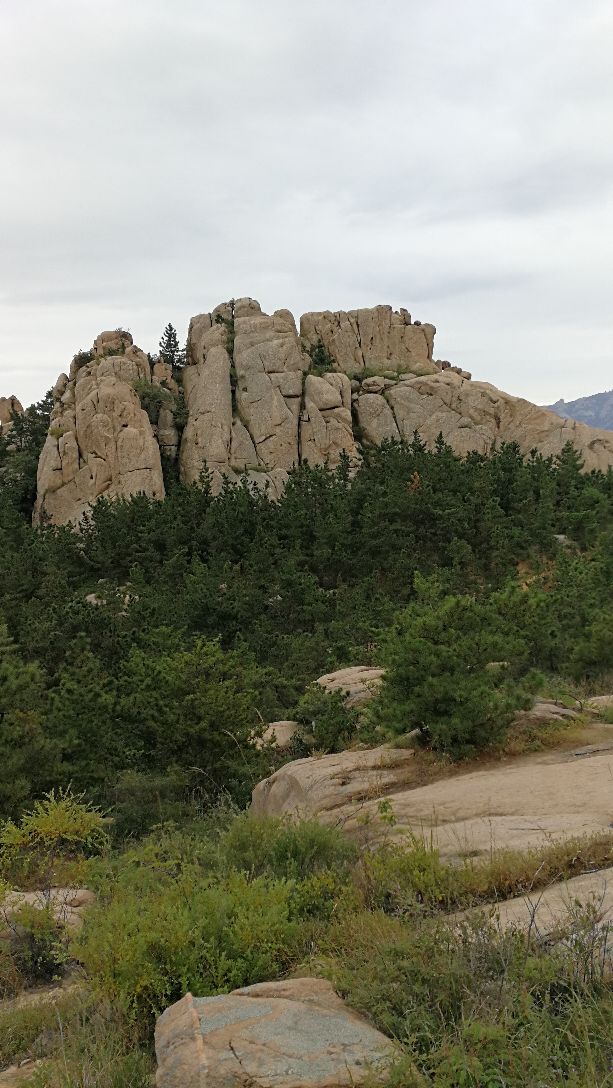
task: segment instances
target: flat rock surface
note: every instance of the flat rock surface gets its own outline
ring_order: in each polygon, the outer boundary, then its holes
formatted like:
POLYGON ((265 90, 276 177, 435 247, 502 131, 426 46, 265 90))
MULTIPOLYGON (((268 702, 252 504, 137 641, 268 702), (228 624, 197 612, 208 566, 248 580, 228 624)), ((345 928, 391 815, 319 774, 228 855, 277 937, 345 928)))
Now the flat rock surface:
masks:
POLYGON ((601 871, 585 874, 553 885, 530 894, 505 901, 496 906, 495 915, 503 929, 513 926, 534 927, 537 933, 547 934, 566 922, 578 908, 591 905, 595 910, 597 921, 602 925, 613 924, 613 867, 601 871))
POLYGON ((470 856, 487 856, 493 849, 528 849, 555 841, 607 832, 613 825, 613 751, 607 744, 579 747, 575 751, 556 751, 517 758, 415 787, 411 751, 380 748, 296 761, 285 765, 254 789, 252 806, 255 815, 296 815, 343 827, 352 837, 373 842, 411 832, 432 841, 446 860, 470 856), (396 823, 392 826, 380 819, 379 808, 382 799, 389 803, 396 823))
POLYGON ((157 1088, 245 1088, 248 1084, 264 1088, 349 1088, 363 1084, 390 1065, 395 1053, 394 1045, 359 1015, 348 1009, 326 980, 308 978, 260 984, 222 996, 198 999, 189 994, 170 1008, 159 1018, 156 1029, 157 1088))

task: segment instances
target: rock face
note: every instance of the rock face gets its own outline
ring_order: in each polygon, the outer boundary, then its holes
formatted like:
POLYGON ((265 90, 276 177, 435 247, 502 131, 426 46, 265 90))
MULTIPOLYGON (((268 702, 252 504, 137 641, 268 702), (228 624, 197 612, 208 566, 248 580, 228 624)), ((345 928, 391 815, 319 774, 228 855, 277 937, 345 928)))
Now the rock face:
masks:
POLYGON ((393 1060, 396 1051, 392 1043, 357 1014, 347 1008, 328 982, 319 979, 305 978, 254 985, 223 996, 198 999, 189 994, 164 1012, 157 1022, 155 1040, 158 1069, 156 1077, 157 1088, 245 1088, 248 1084, 262 1088, 345 1088, 376 1082, 393 1060))
MULTIPOLYGON (((433 356, 435 326, 412 320, 409 312, 385 306, 347 311, 307 313, 301 317, 299 336, 291 312, 281 309, 268 316, 252 298, 226 302, 192 319, 188 333, 187 360, 182 379, 187 421, 180 435, 170 403, 161 406, 156 427, 150 424, 132 387, 135 379, 153 382, 176 394, 178 389, 170 367, 159 359, 152 366, 123 330, 102 333, 95 341, 91 361, 77 356, 69 377, 59 376, 49 438, 41 455, 35 521, 77 522, 100 494, 110 498, 142 492, 158 499, 164 494, 159 454, 178 459, 182 481, 197 484, 207 471, 213 492, 245 475, 251 487, 266 489, 273 499, 281 494, 291 469, 301 463, 336 467, 345 456, 353 467, 359 462, 361 446, 419 435, 431 447, 439 435, 461 456, 473 450, 485 453, 505 442, 516 442, 525 454, 536 448, 546 455, 558 455, 568 441, 576 445, 588 470, 613 466, 613 434, 560 416, 470 378, 467 372, 433 356)), ((8 398, 0 402, 0 425, 7 410, 8 398)))
POLYGON ((404 308, 397 312, 387 305, 380 305, 373 308, 348 311, 308 313, 301 318, 300 327, 301 338, 312 347, 320 343, 334 360, 338 369, 351 376, 367 370, 380 374, 388 371, 421 375, 439 372, 439 368, 432 360, 435 327, 428 324, 412 323, 410 315, 404 308))
POLYGON ((141 407, 134 385, 136 381, 152 381, 147 356, 133 344, 129 332, 103 332, 94 343, 93 351, 75 357, 68 376, 62 373, 54 388, 54 405, 49 433, 39 460, 34 523, 77 524, 98 498, 129 498, 139 492, 156 499, 164 498, 164 490, 159 447, 147 414, 141 407))
POLYGON ((7 397, 0 397, 0 435, 6 435, 11 428, 12 424, 11 417, 12 413, 22 415, 24 411, 23 407, 17 397, 13 395, 7 397))
POLYGON ((189 418, 181 442, 180 462, 182 478, 189 483, 198 482, 204 469, 209 469, 213 491, 219 491, 225 479, 235 479, 244 472, 254 486, 267 488, 272 496, 278 496, 286 484, 288 471, 303 461, 335 467, 343 451, 355 459, 357 452, 352 430, 350 382, 343 374, 305 375, 311 364, 310 358, 302 348, 292 315, 285 309, 266 315, 253 299, 239 299, 192 319, 188 337, 188 362, 183 379, 189 418))

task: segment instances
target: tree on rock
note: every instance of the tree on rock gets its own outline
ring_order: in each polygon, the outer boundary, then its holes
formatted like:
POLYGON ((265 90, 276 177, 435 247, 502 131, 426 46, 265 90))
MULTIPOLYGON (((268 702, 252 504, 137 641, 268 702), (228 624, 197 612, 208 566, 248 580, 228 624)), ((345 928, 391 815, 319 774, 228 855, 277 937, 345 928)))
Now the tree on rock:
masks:
POLYGON ((162 337, 159 343, 159 354, 163 361, 170 364, 174 370, 182 369, 186 361, 186 354, 185 349, 180 348, 176 330, 172 324, 168 323, 164 330, 162 337))

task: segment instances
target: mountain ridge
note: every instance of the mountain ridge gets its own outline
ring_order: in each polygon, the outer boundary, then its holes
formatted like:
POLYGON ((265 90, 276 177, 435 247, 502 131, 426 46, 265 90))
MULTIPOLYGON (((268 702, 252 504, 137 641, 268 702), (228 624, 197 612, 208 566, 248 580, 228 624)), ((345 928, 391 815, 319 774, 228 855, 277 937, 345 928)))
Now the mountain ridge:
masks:
POLYGON ((571 418, 591 426, 607 430, 613 430, 613 389, 579 398, 568 402, 561 398, 555 403, 544 407, 554 412, 563 418, 571 418))

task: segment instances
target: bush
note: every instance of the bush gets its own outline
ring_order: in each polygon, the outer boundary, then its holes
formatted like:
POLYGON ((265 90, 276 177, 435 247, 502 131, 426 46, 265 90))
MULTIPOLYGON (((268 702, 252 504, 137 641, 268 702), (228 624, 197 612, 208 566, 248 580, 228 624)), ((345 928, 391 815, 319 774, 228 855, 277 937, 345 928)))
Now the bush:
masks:
POLYGON ((172 393, 168 390, 164 389, 161 385, 141 379, 134 382, 134 388, 139 398, 141 406, 147 413, 150 421, 153 425, 157 425, 159 417, 160 410, 165 407, 172 408, 174 404, 174 398, 172 393))
POLYGON ((421 741, 435 750, 459 759, 502 743, 515 712, 529 702, 527 688, 531 682, 524 664, 525 648, 509 626, 504 624, 493 600, 480 601, 471 596, 442 594, 436 583, 417 579, 418 600, 399 615, 382 648, 383 661, 387 667, 381 691, 369 706, 369 718, 382 722, 395 736, 418 728, 421 741))
POLYGON ((301 734, 304 746, 326 753, 338 752, 347 748, 356 735, 359 717, 355 709, 345 707, 342 692, 327 692, 318 683, 312 683, 295 708, 294 717, 302 726, 301 734))
POLYGON ((51 906, 37 907, 29 904, 25 904, 12 913, 8 925, 12 933, 11 942, 11 951, 17 970, 29 985, 52 981, 59 978, 68 959, 66 936, 62 926, 56 919, 51 906))
POLYGON ((24 814, 18 823, 7 821, 0 829, 0 869, 12 882, 48 890, 55 884, 60 883, 60 876, 74 881, 82 869, 84 859, 100 854, 108 847, 108 836, 101 813, 85 802, 82 796, 75 796, 68 790, 53 791, 35 803, 32 810, 24 814))
POLYGON ((189 991, 205 996, 281 976, 305 951, 306 934, 298 919, 291 916, 291 883, 260 878, 250 880, 243 874, 233 873, 221 884, 186 871, 173 880, 159 878, 157 888, 151 887, 145 898, 125 879, 114 889, 109 900, 93 907, 87 914, 83 929, 75 943, 75 952, 99 991, 135 1024, 135 1030, 149 1032, 161 1011, 189 991))
POLYGON ((363 854, 358 867, 358 880, 365 903, 370 910, 381 910, 387 914, 404 916, 444 909, 450 904, 456 881, 449 867, 441 862, 438 852, 410 834, 404 844, 389 844, 363 854))
POLYGON ((336 371, 337 369, 335 361, 326 348, 322 340, 320 338, 316 343, 308 348, 308 353, 311 359, 311 363, 310 372, 319 376, 329 372, 336 371))
POLYGON ((262 875, 283 879, 303 880, 329 870, 338 874, 346 871, 357 855, 357 850, 337 829, 326 827, 314 821, 294 822, 286 819, 272 818, 255 819, 247 815, 237 816, 220 840, 219 849, 225 865, 256 877, 262 875))

